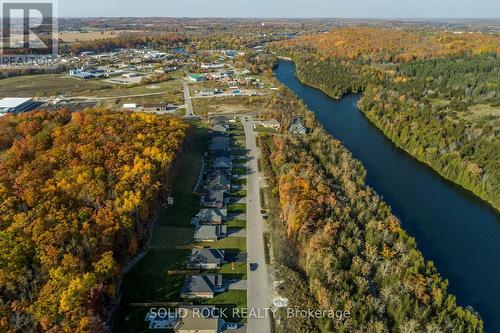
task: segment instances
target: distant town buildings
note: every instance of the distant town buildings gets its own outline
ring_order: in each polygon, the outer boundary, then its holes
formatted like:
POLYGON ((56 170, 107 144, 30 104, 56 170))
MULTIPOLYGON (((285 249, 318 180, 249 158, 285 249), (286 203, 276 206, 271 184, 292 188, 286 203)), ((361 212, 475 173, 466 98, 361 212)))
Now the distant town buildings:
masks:
POLYGON ((206 75, 200 74, 190 74, 188 77, 189 80, 193 82, 202 82, 207 80, 205 76, 206 75))
POLYGON ((202 69, 221 69, 225 67, 225 65, 224 64, 212 63, 208 64, 202 63, 201 66, 202 69))
POLYGON ((155 103, 139 105, 135 103, 125 103, 127 104, 123 104, 123 109, 128 110, 140 112, 161 113, 169 112, 173 112, 176 110, 176 106, 172 104, 168 103, 155 103))

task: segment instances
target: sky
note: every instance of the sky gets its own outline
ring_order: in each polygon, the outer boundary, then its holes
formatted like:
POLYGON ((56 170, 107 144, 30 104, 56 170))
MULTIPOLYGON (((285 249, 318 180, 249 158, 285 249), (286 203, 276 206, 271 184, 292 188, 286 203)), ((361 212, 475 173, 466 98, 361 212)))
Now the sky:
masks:
POLYGON ((60 17, 139 17, 150 16, 173 17, 238 17, 271 18, 500 18, 500 0, 476 0, 472 1, 460 0, 58 0, 60 17))

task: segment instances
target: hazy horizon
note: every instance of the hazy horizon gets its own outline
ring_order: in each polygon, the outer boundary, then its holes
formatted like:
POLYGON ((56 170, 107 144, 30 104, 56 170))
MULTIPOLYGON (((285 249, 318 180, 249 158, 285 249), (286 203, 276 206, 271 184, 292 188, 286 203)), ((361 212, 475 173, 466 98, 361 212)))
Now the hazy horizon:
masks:
POLYGON ((423 0, 417 3, 412 1, 380 0, 376 2, 367 0, 354 0, 348 3, 338 0, 238 0, 237 2, 228 0, 187 0, 173 4, 169 1, 159 0, 148 0, 141 2, 126 0, 109 0, 104 3, 99 0, 90 0, 83 2, 79 0, 59 0, 59 16, 67 18, 131 17, 161 17, 184 18, 219 18, 290 19, 294 18, 315 19, 386 19, 391 20, 398 19, 402 20, 443 19, 499 19, 500 7, 500 1, 486 0, 474 1, 454 0, 443 0, 439 2, 428 0, 423 0))

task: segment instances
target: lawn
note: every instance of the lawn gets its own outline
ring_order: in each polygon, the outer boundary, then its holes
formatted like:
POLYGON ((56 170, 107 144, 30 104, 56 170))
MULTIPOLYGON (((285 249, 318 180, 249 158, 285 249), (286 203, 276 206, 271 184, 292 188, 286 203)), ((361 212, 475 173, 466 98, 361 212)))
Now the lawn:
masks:
POLYGON ((246 290, 228 290, 228 291, 221 293, 217 295, 213 298, 205 301, 205 304, 235 304, 241 307, 246 307, 247 301, 247 294, 246 290))
POLYGON ((196 246, 213 248, 217 249, 234 250, 246 251, 246 238, 244 237, 227 237, 219 240, 215 242, 199 242, 195 244, 196 246))
POLYGON ((228 206, 228 212, 233 213, 245 213, 246 211, 246 204, 244 203, 236 203, 228 206))
POLYGON ((233 168, 233 175, 245 175, 247 173, 247 169, 242 167, 235 167, 237 168, 233 168))
POLYGON ((245 220, 237 219, 233 219, 231 220, 226 222, 223 224, 230 228, 246 228, 246 222, 245 220))
POLYGON ((247 263, 228 263, 224 265, 223 265, 218 272, 219 274, 223 274, 225 278, 233 278, 246 279, 247 277, 247 263))
POLYGON ((235 185, 239 185, 241 186, 246 185, 246 177, 243 177, 239 178, 232 178, 231 182, 233 182, 231 183, 235 185))

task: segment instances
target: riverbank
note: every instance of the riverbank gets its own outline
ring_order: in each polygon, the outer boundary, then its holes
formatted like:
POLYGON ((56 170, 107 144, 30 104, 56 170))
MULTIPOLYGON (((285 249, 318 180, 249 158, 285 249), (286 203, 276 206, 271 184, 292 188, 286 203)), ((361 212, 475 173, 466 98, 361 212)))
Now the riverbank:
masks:
MULTIPOLYGON (((329 134, 340 141, 366 167, 366 184, 374 189, 391 207, 395 215, 400 218, 403 229, 416 239, 419 249, 427 260, 432 260, 443 276, 449 280, 450 293, 455 294, 460 305, 473 307, 485 321, 485 330, 492 333, 500 326, 495 314, 500 310, 495 300, 500 298, 500 288, 494 282, 500 280, 500 271, 497 267, 495 253, 500 253, 500 222, 498 216, 494 210, 476 197, 438 176, 429 168, 423 165, 408 154, 394 146, 390 140, 383 135, 377 127, 373 126, 357 108, 360 95, 348 95, 340 100, 333 100, 322 92, 300 82, 295 75, 295 67, 292 63, 282 62, 275 72, 279 81, 283 83, 305 102, 308 108, 316 114, 316 119, 329 134)), ((329 149, 324 143, 321 149, 329 149)), ((323 157, 332 161, 333 157, 323 157)))
MULTIPOLYGON (((468 180, 468 176, 463 174, 468 168, 468 165, 464 164, 463 167, 458 168, 461 171, 457 171, 457 167, 452 167, 443 160, 435 157, 430 158, 426 157, 421 146, 410 147, 410 146, 401 142, 400 138, 396 136, 396 132, 388 129, 393 124, 386 122, 384 126, 383 118, 377 118, 371 111, 371 110, 363 105, 363 100, 362 98, 359 105, 359 109, 373 125, 380 129, 388 139, 399 148, 405 151, 416 159, 430 167, 438 174, 445 179, 455 184, 465 190, 470 192, 489 205, 500 214, 500 198, 495 198, 495 194, 484 190, 479 182, 474 183, 468 180)), ((339 100, 349 93, 358 93, 358 91, 353 89, 342 94, 333 94, 331 89, 323 84, 309 80, 301 73, 304 71, 297 71, 296 76, 302 83, 313 88, 320 90, 333 99, 339 100)))

